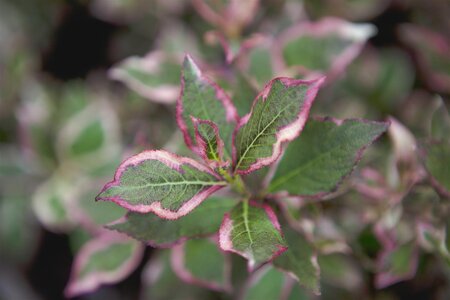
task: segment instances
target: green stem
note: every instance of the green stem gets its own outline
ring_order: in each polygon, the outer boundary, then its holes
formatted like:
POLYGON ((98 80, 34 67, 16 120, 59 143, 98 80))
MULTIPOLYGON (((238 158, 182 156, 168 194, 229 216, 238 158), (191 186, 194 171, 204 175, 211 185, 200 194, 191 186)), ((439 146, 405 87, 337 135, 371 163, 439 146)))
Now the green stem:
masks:
POLYGON ((231 175, 224 169, 219 167, 218 171, 221 176, 229 183, 236 192, 248 198, 250 194, 247 189, 240 175, 231 175))

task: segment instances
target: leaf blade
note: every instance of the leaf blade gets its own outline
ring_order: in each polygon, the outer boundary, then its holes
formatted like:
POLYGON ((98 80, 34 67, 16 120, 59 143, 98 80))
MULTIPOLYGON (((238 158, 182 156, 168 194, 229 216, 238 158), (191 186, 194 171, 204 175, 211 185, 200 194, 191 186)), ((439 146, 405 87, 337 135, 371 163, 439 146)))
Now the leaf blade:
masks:
POLYGON ((107 183, 95 200, 111 201, 131 211, 144 213, 153 212, 162 218, 175 219, 187 214, 210 195, 227 184, 216 174, 208 168, 189 158, 181 157, 162 150, 151 150, 142 152, 124 161, 117 170, 113 181, 107 183))
POLYGON ((234 134, 233 153, 235 172, 239 174, 247 174, 270 164, 277 160, 281 154, 281 150, 282 143, 291 141, 299 135, 308 117, 310 109, 320 87, 324 81, 324 77, 309 81, 298 80, 284 77, 279 77, 268 83, 262 92, 258 95, 254 101, 251 112, 242 118, 237 126, 234 134))
POLYGON ((213 168, 224 167, 230 163, 223 160, 224 145, 223 141, 219 135, 219 128, 214 122, 206 120, 200 120, 196 118, 192 117, 192 121, 194 125, 195 131, 195 135, 196 143, 198 147, 197 150, 198 154, 209 166, 213 168))
POLYGON ((248 201, 243 201, 234 207, 232 211, 226 214, 221 225, 219 232, 219 244, 222 250, 236 253, 249 260, 248 267, 251 270, 281 254, 287 249, 282 235, 280 226, 273 210, 267 205, 260 205, 253 202, 249 204, 248 201))

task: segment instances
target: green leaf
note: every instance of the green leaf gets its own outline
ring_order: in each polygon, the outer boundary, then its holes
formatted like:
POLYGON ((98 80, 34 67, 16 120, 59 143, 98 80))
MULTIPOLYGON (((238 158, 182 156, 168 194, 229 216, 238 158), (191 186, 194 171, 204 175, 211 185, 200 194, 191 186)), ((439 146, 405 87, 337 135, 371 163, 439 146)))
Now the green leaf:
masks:
POLYGON ((103 284, 109 284, 117 282, 123 279, 131 273, 138 265, 142 257, 144 248, 139 243, 113 235, 104 235, 90 241, 82 247, 76 257, 72 270, 70 279, 65 291, 66 297, 72 297, 93 291, 103 284))
POLYGON ((214 169, 220 167, 224 167, 228 165, 229 161, 225 162, 223 159, 224 143, 219 135, 219 130, 217 126, 214 122, 205 120, 200 120, 192 117, 192 121, 194 125, 197 148, 197 151, 199 155, 208 165, 214 169))
POLYGON ((191 117, 198 119, 212 121, 218 126, 221 136, 225 143, 225 158, 231 157, 231 140, 233 131, 238 118, 237 112, 231 100, 223 90, 218 85, 208 78, 204 76, 190 56, 186 56, 183 63, 182 78, 182 91, 177 103, 177 120, 179 127, 183 133, 186 144, 195 151, 196 146, 194 145, 195 137, 195 129, 191 117))
POLYGON ((251 202, 250 205, 246 199, 234 207, 232 211, 226 214, 221 225, 219 232, 220 236, 219 240, 220 246, 223 250, 236 253, 249 260, 248 267, 251 271, 264 263, 271 260, 286 250, 286 245, 281 232, 281 229, 274 211, 267 205, 262 205, 251 202))
POLYGON ((162 219, 155 215, 130 212, 122 219, 112 224, 105 226, 109 229, 124 233, 154 247, 169 247, 179 242, 190 238, 209 235, 218 231, 224 214, 230 210, 236 203, 234 199, 222 198, 212 196, 202 203, 194 210, 189 214, 176 220, 170 220, 162 219))
POLYGON ((196 239, 189 240, 184 243, 173 248, 171 259, 173 269, 178 276, 187 283, 201 286, 212 290, 221 291, 231 291, 231 262, 228 256, 219 250, 215 242, 207 239, 196 239))
POLYGON ((343 179, 349 175, 361 157, 364 150, 388 128, 388 123, 349 119, 343 121, 328 119, 322 120, 310 120, 306 125, 301 136, 288 146, 268 189, 270 193, 285 191, 292 195, 317 196, 332 192, 343 179))
POLYGON ((441 141, 446 141, 450 142, 450 116, 444 102, 443 102, 442 98, 438 98, 438 105, 432 116, 431 121, 431 137, 436 140, 441 141))
POLYGON ((425 151, 424 163, 426 168, 428 172, 431 176, 431 180, 434 186, 438 192, 446 196, 446 197, 450 197, 450 142, 428 142, 423 147, 425 151))
POLYGON ((323 82, 324 78, 308 81, 297 80, 288 78, 276 78, 266 85, 264 89, 257 97, 254 101, 251 112, 242 118, 239 123, 235 136, 235 153, 234 157, 235 167, 235 172, 242 174, 247 174, 263 167, 271 164, 278 159, 281 154, 283 142, 291 141, 299 135, 308 117, 310 109, 320 86, 323 82))
POLYGON ((142 213, 152 212, 165 219, 176 219, 189 213, 211 194, 228 184, 208 168, 189 158, 180 157, 165 151, 159 150, 157 151, 146 151, 129 158, 122 163, 117 170, 113 181, 107 183, 95 200, 112 201, 129 210, 142 213))
POLYGON ((353 24, 346 21, 335 18, 325 18, 317 22, 304 22, 288 29, 280 35, 280 38, 276 46, 281 48, 279 51, 284 60, 286 66, 299 66, 307 71, 319 71, 328 73, 330 77, 343 72, 349 63, 358 55, 367 39, 374 35, 376 31, 375 27, 369 24, 353 24))
POLYGON ((287 242, 288 250, 273 261, 274 266, 294 276, 299 282, 303 286, 316 294, 320 294, 319 277, 320 272, 315 251, 303 235, 290 228, 286 228, 284 231, 287 242))
POLYGON ((127 85, 131 89, 149 100, 165 104, 174 103, 179 95, 179 80, 181 71, 180 68, 180 59, 173 55, 169 55, 163 52, 157 51, 148 53, 145 57, 132 57, 128 58, 112 68, 109 73, 111 78, 121 81, 127 85))

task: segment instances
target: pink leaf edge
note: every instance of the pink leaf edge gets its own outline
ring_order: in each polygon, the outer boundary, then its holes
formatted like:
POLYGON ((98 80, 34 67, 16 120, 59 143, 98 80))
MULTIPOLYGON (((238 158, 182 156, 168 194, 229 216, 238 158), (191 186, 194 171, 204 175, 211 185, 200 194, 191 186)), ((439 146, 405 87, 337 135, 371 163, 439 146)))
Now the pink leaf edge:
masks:
POLYGON ((111 244, 129 241, 127 239, 115 234, 106 233, 95 239, 90 241, 82 247, 74 262, 69 281, 64 292, 67 297, 73 297, 94 291, 103 284, 109 284, 117 282, 123 279, 131 273, 138 265, 143 256, 144 250, 144 246, 137 243, 136 248, 130 258, 116 270, 112 272, 95 272, 88 274, 80 280, 76 279, 83 267, 88 261, 91 255, 98 251, 108 248, 111 244))
POLYGON ((235 140, 238 132, 241 127, 248 123, 249 118, 253 112, 254 107, 258 101, 265 101, 275 81, 281 81, 285 87, 290 87, 302 85, 309 85, 305 100, 303 103, 297 119, 288 125, 278 129, 276 136, 276 141, 273 147, 272 155, 270 157, 260 158, 246 170, 235 170, 237 174, 245 175, 255 171, 276 161, 282 155, 282 143, 294 140, 301 132, 308 118, 311 107, 315 99, 319 89, 325 81, 325 76, 312 80, 301 80, 284 77, 278 77, 270 81, 256 97, 252 105, 251 112, 241 118, 233 134, 233 165, 236 166, 237 160, 237 150, 235 144, 235 140))
POLYGON ((224 143, 219 134, 219 129, 217 125, 213 122, 209 120, 202 120, 191 116, 191 119, 194 125, 195 132, 196 146, 197 144, 196 152, 209 166, 213 168, 229 166, 229 162, 222 162, 223 156, 224 143), (207 151, 207 144, 204 139, 199 132, 198 128, 200 124, 206 124, 212 128, 215 134, 217 142, 217 150, 220 161, 215 161, 208 158, 207 151))
MULTIPOLYGON (((234 249, 232 241, 230 237, 233 227, 233 222, 230 217, 230 213, 225 213, 222 223, 219 230, 219 246, 223 251, 235 253, 247 259, 248 260, 248 264, 247 268, 249 272, 251 272, 259 268, 263 264, 257 265, 253 258, 246 253, 234 249)), ((249 205, 260 208, 264 209, 270 221, 273 225, 276 230, 283 236, 280 225, 277 218, 275 213, 272 208, 268 205, 264 204, 259 204, 253 201, 250 201, 249 205)), ((272 261, 288 249, 288 247, 279 245, 278 244, 279 248, 271 257, 266 263, 272 261)))
MULTIPOLYGON (((193 67, 197 76, 201 81, 215 89, 216 93, 216 97, 218 101, 220 101, 224 108, 226 113, 226 120, 229 122, 233 122, 237 123, 239 120, 239 116, 235 107, 231 99, 219 85, 209 78, 205 76, 198 66, 189 54, 186 54, 184 60, 184 61, 188 60, 193 67)), ((197 152, 196 148, 191 139, 188 129, 187 125, 183 118, 183 98, 185 87, 184 74, 184 70, 182 70, 181 83, 181 90, 179 96, 177 100, 176 109, 176 118, 178 126, 182 132, 186 145, 195 152, 197 152)))
POLYGON ((106 190, 111 187, 120 185, 120 180, 122 175, 128 167, 137 165, 146 160, 157 160, 163 163, 173 169, 179 171, 182 165, 187 164, 199 170, 210 174, 219 179, 221 178, 209 168, 199 163, 192 159, 185 157, 181 157, 163 150, 148 150, 142 152, 123 161, 117 170, 114 176, 114 180, 106 184, 96 198, 96 201, 111 201, 131 211, 142 213, 154 213, 160 217, 166 219, 174 220, 187 214, 190 212, 205 200, 208 196, 224 187, 223 185, 215 185, 205 189, 183 204, 176 212, 162 207, 161 202, 154 202, 150 204, 142 204, 132 205, 122 198, 118 196, 108 197, 101 197, 100 195, 106 190))
POLYGON ((209 289, 221 292, 232 292, 231 275, 231 262, 228 255, 225 253, 223 253, 225 260, 224 276, 225 280, 224 284, 222 284, 197 278, 185 267, 185 252, 184 243, 182 243, 173 248, 171 254, 171 265, 173 270, 177 275, 181 279, 187 283, 200 286, 209 289))

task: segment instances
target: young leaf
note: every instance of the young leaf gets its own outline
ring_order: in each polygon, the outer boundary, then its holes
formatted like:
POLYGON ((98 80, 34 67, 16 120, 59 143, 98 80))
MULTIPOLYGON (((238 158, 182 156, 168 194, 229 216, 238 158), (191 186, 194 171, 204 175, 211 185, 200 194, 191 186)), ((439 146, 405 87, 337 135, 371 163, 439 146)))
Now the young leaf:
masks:
POLYGON ((114 283, 123 279, 131 273, 137 266, 143 254, 143 249, 142 245, 134 241, 110 235, 105 235, 90 241, 82 247, 75 260, 70 279, 65 291, 66 297, 72 297, 93 291, 103 284, 114 283))
POLYGON ((106 228, 123 233, 148 244, 154 247, 168 247, 190 238, 209 235, 218 231, 224 214, 230 210, 237 203, 233 199, 214 197, 210 197, 189 214, 176 220, 170 220, 162 219, 155 215, 130 212, 123 218, 112 224, 106 226, 106 228))
POLYGON ((201 286, 210 289, 218 291, 231 291, 231 263, 228 256, 219 250, 215 243, 207 239, 190 240, 172 249, 172 253, 171 260, 173 269, 178 276, 187 283, 201 286))
POLYGON ((117 170, 113 181, 107 183, 95 200, 111 201, 131 211, 145 213, 152 212, 165 219, 176 219, 187 214, 197 206, 212 193, 227 185, 213 171, 189 158, 180 157, 165 151, 159 150, 156 151, 144 151, 124 161, 117 170))
POLYGON ((200 120, 192 117, 192 121, 194 125, 195 131, 195 135, 197 147, 197 151, 199 155, 207 164, 213 168, 223 167, 229 164, 229 162, 224 162, 223 159, 224 142, 222 140, 219 135, 219 130, 217 126, 214 122, 206 120, 200 120))
POLYGON ((248 265, 249 270, 252 270, 264 263, 271 260, 286 250, 286 245, 281 232, 281 229, 274 211, 267 205, 259 205, 252 202, 244 201, 233 208, 231 212, 226 214, 219 231, 220 236, 219 240, 220 246, 223 250, 233 252, 238 254, 249 260, 248 265))
POLYGON ((328 74, 328 80, 343 72, 346 68, 360 52, 366 41, 375 34, 376 28, 370 24, 355 24, 336 18, 325 18, 317 22, 305 22, 293 27, 289 28, 281 34, 275 49, 281 59, 287 67, 296 66, 306 69, 305 72, 316 71, 328 74))
POLYGON ((149 52, 144 58, 136 57, 132 57, 128 58, 112 68, 109 72, 109 76, 113 79, 123 82, 131 89, 149 100, 165 104, 174 103, 179 95, 179 79, 181 70, 179 65, 182 60, 174 55, 169 55, 160 51, 149 52))
POLYGON ((281 147, 283 142, 291 141, 299 135, 308 117, 311 106, 320 87, 324 80, 324 77, 318 79, 309 81, 298 80, 287 78, 277 78, 268 83, 262 92, 258 95, 254 101, 251 112, 242 118, 239 123, 234 134, 234 140, 233 159, 235 163, 235 172, 241 174, 247 174, 263 167, 271 164, 278 159, 281 154, 281 147))
POLYGON ((225 154, 226 158, 230 157, 230 149, 232 133, 238 118, 237 112, 231 100, 223 90, 218 85, 208 78, 204 76, 198 67, 189 55, 184 58, 182 73, 182 90, 177 102, 177 119, 178 125, 183 133, 186 144, 195 151, 195 129, 191 117, 198 119, 211 121, 215 123, 219 129, 220 135, 226 143, 225 154))
POLYGON ((364 150, 388 128, 388 123, 351 119, 342 121, 329 119, 311 120, 306 124, 301 136, 288 146, 268 189, 270 193, 285 191, 291 195, 314 196, 319 196, 333 191, 342 180, 349 175, 361 157, 364 150))
POLYGON ((320 270, 317 261, 317 257, 313 248, 302 234, 296 232, 290 228, 286 228, 284 232, 287 242, 288 250, 273 261, 273 265, 278 268, 289 273, 297 279, 301 285, 310 290, 316 294, 320 294, 319 278, 320 270))

